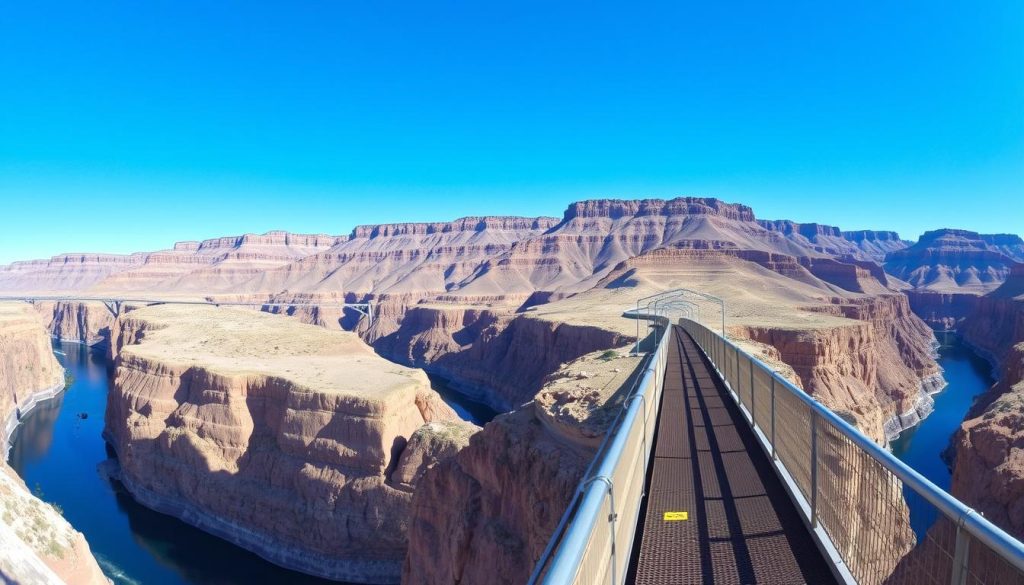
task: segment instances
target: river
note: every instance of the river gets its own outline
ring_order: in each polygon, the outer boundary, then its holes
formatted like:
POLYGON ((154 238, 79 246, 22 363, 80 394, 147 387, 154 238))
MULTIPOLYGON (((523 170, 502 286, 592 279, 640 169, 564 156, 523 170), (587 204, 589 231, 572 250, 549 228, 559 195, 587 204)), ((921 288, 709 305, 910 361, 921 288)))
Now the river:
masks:
MULTIPOLYGON (((951 472, 941 455, 962 422, 976 397, 987 390, 994 384, 991 365, 974 351, 956 333, 936 333, 940 344, 938 361, 943 370, 948 386, 934 396, 935 410, 920 424, 904 432, 890 444, 893 454, 938 486, 948 491, 951 483, 951 472)), ((935 514, 931 507, 915 497, 907 497, 911 512, 911 523, 914 531, 920 538, 935 519, 935 514)))
MULTIPOLYGON (((318 584, 334 583, 280 568, 251 553, 169 516, 152 511, 138 504, 118 482, 108 480, 98 472, 98 465, 114 455, 101 437, 108 389, 108 360, 104 352, 77 344, 54 342, 54 349, 58 359, 73 378, 72 385, 61 396, 37 406, 14 432, 9 462, 33 491, 43 499, 60 507, 66 519, 85 536, 105 573, 117 584, 175 585, 182 584, 225 585, 261 583, 318 584)), ((482 424, 495 415, 490 409, 449 391, 441 379, 431 378, 432 384, 461 416, 482 424)))

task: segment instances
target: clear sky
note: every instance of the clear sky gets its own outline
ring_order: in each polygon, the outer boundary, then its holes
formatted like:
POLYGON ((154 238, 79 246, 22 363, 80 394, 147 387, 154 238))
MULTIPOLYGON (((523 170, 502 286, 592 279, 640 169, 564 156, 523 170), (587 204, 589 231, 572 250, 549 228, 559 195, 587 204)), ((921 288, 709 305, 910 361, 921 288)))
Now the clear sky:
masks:
POLYGON ((276 229, 346 234, 356 223, 437 220, 480 214, 560 215, 568 201, 587 198, 704 195, 752 205, 759 217, 816 221, 854 228, 895 229, 911 239, 930 228, 952 226, 984 231, 1024 233, 1024 2, 668 2, 662 3, 430 2, 5 2, 0 20, 0 263, 76 250, 124 252, 167 247, 174 241, 276 229))

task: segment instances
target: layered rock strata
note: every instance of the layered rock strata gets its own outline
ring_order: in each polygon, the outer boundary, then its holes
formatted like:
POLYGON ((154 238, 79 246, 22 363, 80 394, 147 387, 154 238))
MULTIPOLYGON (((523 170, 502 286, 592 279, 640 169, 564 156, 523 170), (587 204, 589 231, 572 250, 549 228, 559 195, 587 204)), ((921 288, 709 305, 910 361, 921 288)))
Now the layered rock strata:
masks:
POLYGON ((986 518, 1019 538, 1024 538, 1024 342, 1013 347, 1005 359, 1000 382, 977 402, 953 439, 954 463, 951 493, 983 514, 986 518))
POLYGON ((989 519, 1018 538, 1024 538, 1024 267, 1014 271, 1005 284, 993 293, 979 299, 978 309, 964 323, 964 338, 995 362, 1001 364, 999 382, 988 392, 977 400, 952 442, 954 458, 952 493, 981 512, 989 519))
POLYGON ((169 514, 251 550, 280 565, 333 579, 372 583, 396 583, 405 554, 409 507, 420 472, 449 454, 476 429, 460 420, 432 389, 423 372, 387 363, 351 333, 324 330, 281 317, 244 310, 166 305, 141 309, 127 314, 115 324, 111 349, 116 367, 106 413, 106 436, 119 455, 121 481, 142 504, 169 514))
MULTIPOLYGON (((107 583, 83 536, 69 525, 55 508, 33 496, 24 483, 5 462, 0 468, 0 580, 11 583, 42 584, 96 584, 107 583)), ((38 316, 27 304, 0 303, 0 418, 3 422, 2 437, 5 460, 12 432, 20 420, 40 401, 54 396, 65 388, 63 370, 54 358, 48 337, 38 316)))
POLYGON ((639 361, 620 352, 593 352, 561 367, 547 379, 536 400, 487 424, 457 455, 428 470, 414 494, 408 553, 403 570, 402 584, 475 583, 515 584, 525 583, 573 495, 603 433, 611 422, 635 373, 639 361))
POLYGON ((740 328, 739 335, 774 348, 779 360, 792 368, 802 388, 828 407, 854 421, 861 430, 878 442, 888 442, 932 412, 933 402, 931 395, 946 386, 935 360, 934 338, 925 324, 913 315, 905 297, 893 294, 859 301, 834 299, 835 304, 814 309, 850 319, 848 323, 837 326, 799 329, 748 326, 740 328))
POLYGON ((956 329, 975 308, 979 297, 993 291, 1008 279, 1019 262, 1024 262, 1024 242, 1017 236, 999 234, 987 235, 964 230, 942 229, 925 233, 918 242, 909 248, 891 253, 886 258, 885 267, 888 272, 912 285, 913 289, 907 292, 914 310, 936 329, 947 330, 956 329))
POLYGON ((109 343, 110 333, 115 317, 103 303, 98 302, 59 301, 61 302, 37 302, 32 304, 42 317, 47 329, 55 339, 80 343, 88 345, 104 345, 109 343))

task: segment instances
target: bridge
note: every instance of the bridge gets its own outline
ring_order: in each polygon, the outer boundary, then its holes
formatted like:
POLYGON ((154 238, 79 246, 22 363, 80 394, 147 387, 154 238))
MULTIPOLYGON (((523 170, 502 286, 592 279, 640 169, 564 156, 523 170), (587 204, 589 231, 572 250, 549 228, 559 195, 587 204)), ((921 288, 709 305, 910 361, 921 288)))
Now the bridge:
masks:
POLYGON ((262 308, 289 308, 310 307, 314 308, 335 307, 352 310, 364 317, 372 324, 373 316, 373 307, 371 302, 357 303, 335 302, 310 302, 244 301, 223 301, 207 299, 196 300, 161 298, 140 298, 100 296, 88 296, 60 295, 50 296, 17 295, 13 296, 0 296, 0 301, 43 302, 95 302, 102 303, 115 318, 119 317, 125 306, 136 305, 149 306, 169 304, 187 305, 232 306, 262 308))
POLYGON ((725 302, 696 291, 677 289, 644 299, 624 315, 638 320, 637 352, 645 355, 642 374, 625 395, 621 408, 530 578, 530 584, 621 584, 812 583, 942 585, 1024 585, 1024 545, 902 462, 725 336, 725 302), (910 517, 927 519, 928 528, 915 533, 910 517), (652 332, 641 342, 639 321, 646 321, 652 332))

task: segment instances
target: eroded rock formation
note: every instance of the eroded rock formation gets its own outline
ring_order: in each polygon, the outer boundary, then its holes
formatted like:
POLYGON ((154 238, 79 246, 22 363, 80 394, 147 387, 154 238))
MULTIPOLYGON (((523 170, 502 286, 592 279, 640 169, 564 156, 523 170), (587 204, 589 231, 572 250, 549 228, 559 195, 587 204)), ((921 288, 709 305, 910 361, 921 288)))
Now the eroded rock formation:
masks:
MULTIPOLYGON (((68 583, 89 585, 107 583, 83 536, 69 525, 55 508, 33 496, 18 475, 4 462, 0 466, 0 580, 13 583, 53 584, 68 583)), ((0 434, 5 462, 11 434, 21 418, 29 412, 35 404, 62 391, 65 383, 63 370, 52 354, 49 338, 38 315, 27 305, 19 303, 0 303, 0 420, 3 424, 0 434)))
MULTIPOLYGON (((318 305, 281 310, 306 322, 333 329, 353 329, 383 357, 443 374, 469 394, 513 414, 499 418, 454 457, 447 428, 424 426, 425 416, 400 434, 411 442, 402 455, 375 461, 381 483, 400 494, 416 483, 414 534, 410 548, 411 573, 440 581, 494 574, 494 567, 508 567, 514 577, 530 569, 593 447, 594 425, 571 418, 578 407, 602 402, 586 389, 542 398, 545 381, 568 361, 623 344, 648 332, 620 316, 638 298, 674 287, 697 289, 725 299, 729 335, 753 350, 762 351, 824 402, 848 415, 877 441, 924 414, 939 371, 931 355, 932 333, 910 312, 901 287, 876 264, 881 255, 906 246, 890 232, 846 232, 830 226, 758 221, 749 207, 707 198, 686 197, 669 200, 591 200, 572 203, 561 218, 476 217, 446 222, 359 226, 347 237, 288 243, 288 238, 259 243, 231 238, 209 244, 183 243, 168 251, 146 254, 88 286, 101 291, 158 290, 163 294, 252 301, 302 302, 318 305), (337 306, 337 302, 374 302, 373 323, 337 306), (436 573, 415 565, 418 554, 439 558, 436 573), (508 509, 498 506, 498 488, 510 494, 508 509)), ((122 422, 114 443, 147 445, 135 464, 141 477, 174 472, 186 478, 167 498, 196 504, 259 522, 193 486, 202 477, 227 478, 246 461, 245 432, 223 432, 204 417, 223 417, 228 429, 248 416, 238 404, 239 377, 181 370, 181 363, 154 368, 124 348, 118 369, 119 383, 131 386, 120 403, 108 409, 122 422), (171 389, 198 384, 215 391, 198 394, 171 389)), ((154 347, 153 333, 130 313, 115 330, 114 351, 141 340, 137 348, 154 347)), ((256 446, 273 445, 274 430, 252 423, 256 446)), ((701 317, 715 323, 721 318, 717 304, 702 304, 701 317)), ((296 547, 338 536, 326 529, 296 547)), ((383 547, 393 559, 400 541, 387 539, 383 547)), ((18 283, 28 282, 31 267, 18 267, 18 283)), ((51 278, 48 265, 37 270, 38 282, 51 278)), ((257 385, 261 397, 280 394, 257 385)), ((14 280, 0 273, 0 289, 14 280)), ((287 565, 292 559, 266 555, 287 565)))
POLYGON ((238 309, 162 306, 135 310, 116 322, 112 346, 116 368, 106 414, 106 434, 119 455, 122 481, 139 501, 249 549, 280 565, 348 582, 390 583, 397 581, 405 549, 411 492, 423 470, 456 450, 474 430, 441 401, 422 372, 385 362, 352 334, 305 325, 289 319, 238 309))
POLYGON ((954 457, 952 493, 984 514, 987 518, 1019 538, 1024 538, 1024 266, 1015 269, 1005 284, 994 292, 979 299, 978 309, 964 322, 964 336, 971 344, 1001 365, 999 382, 976 402, 952 442, 954 457))
POLYGON ((993 291, 1006 281, 1017 264, 1024 261, 1024 242, 1017 235, 986 235, 964 230, 943 229, 927 232, 911 247, 890 253, 885 260, 885 270, 908 283, 914 288, 907 292, 914 310, 935 328, 946 330, 954 329, 975 309, 978 297, 993 291))
POLYGON ((547 379, 536 400, 511 413, 499 416, 471 439, 470 444, 455 456, 428 470, 414 494, 409 547, 402 578, 403 584, 471 583, 524 584, 557 525, 597 447, 597 442, 621 404, 622 394, 637 366, 638 359, 594 352, 561 367, 547 379))

